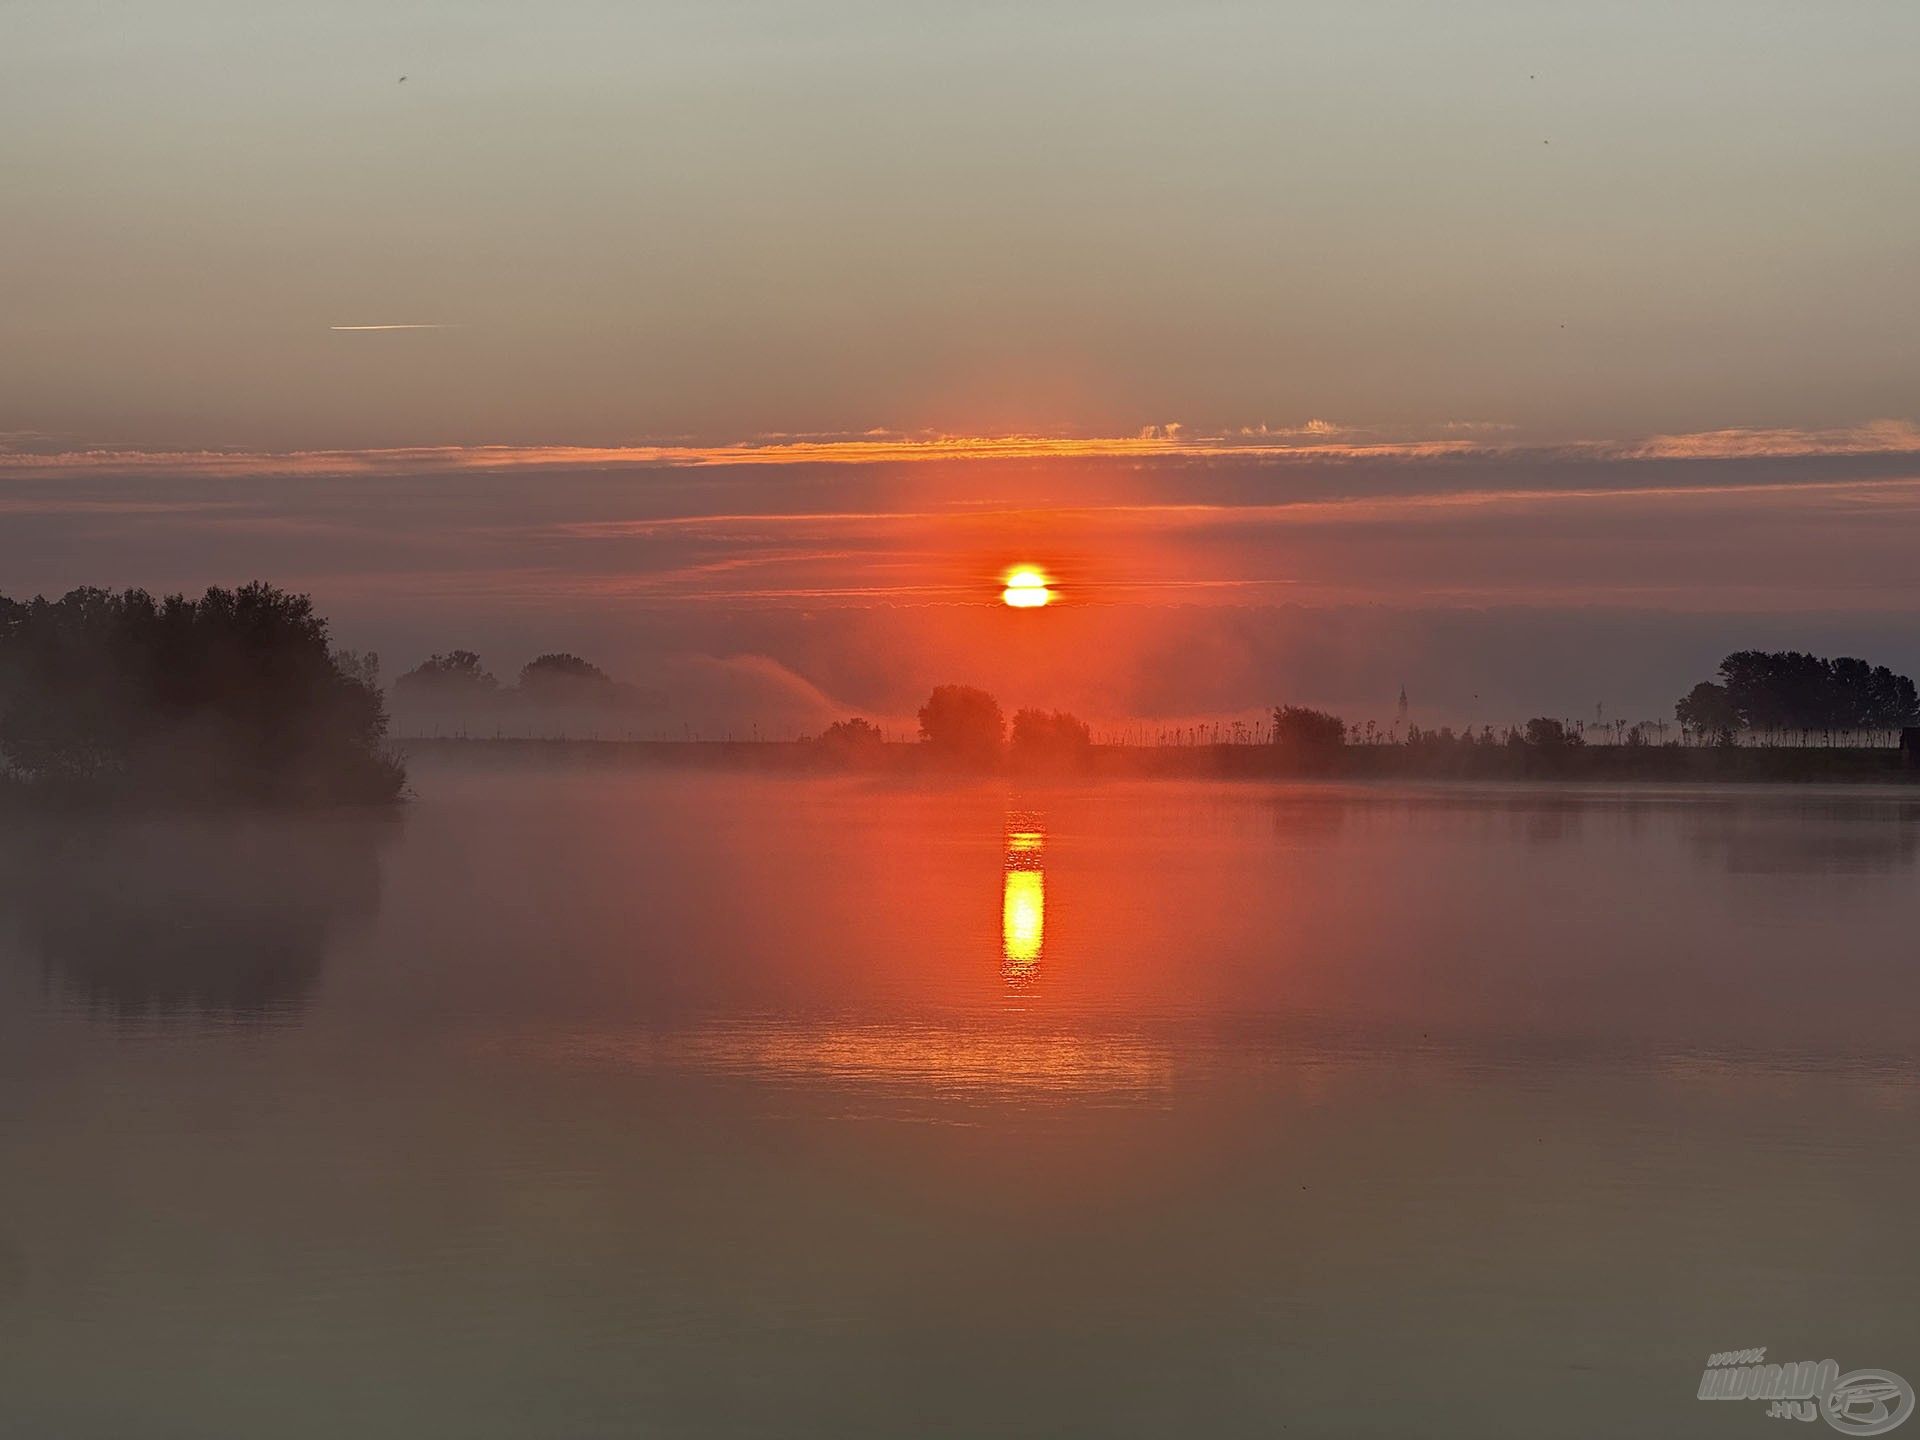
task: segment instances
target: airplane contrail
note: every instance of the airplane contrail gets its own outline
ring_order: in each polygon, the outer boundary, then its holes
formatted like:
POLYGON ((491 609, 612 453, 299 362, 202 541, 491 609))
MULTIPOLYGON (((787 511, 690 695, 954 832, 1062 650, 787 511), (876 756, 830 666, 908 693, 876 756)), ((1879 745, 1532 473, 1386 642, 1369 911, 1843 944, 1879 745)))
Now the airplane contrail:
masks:
POLYGON ((399 323, 393 324, 335 325, 328 327, 330 331, 374 331, 425 330, 449 328, 462 328, 456 324, 424 323, 399 323))

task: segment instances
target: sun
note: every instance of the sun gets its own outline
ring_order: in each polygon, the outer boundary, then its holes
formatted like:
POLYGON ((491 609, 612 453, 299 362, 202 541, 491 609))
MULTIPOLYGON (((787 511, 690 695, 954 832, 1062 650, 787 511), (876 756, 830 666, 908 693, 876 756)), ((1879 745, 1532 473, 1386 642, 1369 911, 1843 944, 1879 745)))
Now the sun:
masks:
POLYGON ((1006 575, 1001 599, 1009 607, 1025 609, 1047 606, 1053 598, 1047 575, 1035 568, 1024 566, 1010 570, 1006 575))

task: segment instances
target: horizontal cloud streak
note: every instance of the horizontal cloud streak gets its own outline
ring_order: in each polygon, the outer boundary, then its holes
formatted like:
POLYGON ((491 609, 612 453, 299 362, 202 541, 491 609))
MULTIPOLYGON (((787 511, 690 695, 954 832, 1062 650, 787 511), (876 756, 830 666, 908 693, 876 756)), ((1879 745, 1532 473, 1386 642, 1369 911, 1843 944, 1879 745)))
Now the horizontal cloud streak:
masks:
POLYGON ((354 450, 255 451, 99 449, 0 453, 0 474, 141 473, 217 475, 394 475, 551 468, 584 469, 830 465, 859 466, 947 461, 1079 459, 1235 459, 1278 462, 1413 461, 1480 455, 1558 460, 1674 460, 1920 454, 1920 425, 1890 418, 1838 430, 1724 430, 1619 441, 1589 441, 1530 446, 1461 438, 1329 439, 1329 434, 1361 435, 1319 422, 1289 430, 1259 429, 1212 436, 1190 435, 1179 425, 1157 425, 1124 437, 911 435, 873 432, 840 438, 770 439, 725 445, 647 444, 620 446, 531 445, 425 446, 354 450))
POLYGON ((1353 523, 1416 517, 1423 513, 1662 500, 1707 501, 1745 497, 1778 501, 1920 502, 1920 476, 1879 479, 1841 479, 1548 489, 1544 488, 1487 489, 1236 504, 1206 503, 1126 503, 1106 505, 864 511, 739 512, 558 523, 546 529, 552 535, 582 539, 636 537, 672 531, 724 534, 766 526, 844 535, 855 529, 936 522, 953 527, 980 526, 1021 519, 1111 526, 1150 522, 1166 527, 1269 522, 1307 525, 1353 523))

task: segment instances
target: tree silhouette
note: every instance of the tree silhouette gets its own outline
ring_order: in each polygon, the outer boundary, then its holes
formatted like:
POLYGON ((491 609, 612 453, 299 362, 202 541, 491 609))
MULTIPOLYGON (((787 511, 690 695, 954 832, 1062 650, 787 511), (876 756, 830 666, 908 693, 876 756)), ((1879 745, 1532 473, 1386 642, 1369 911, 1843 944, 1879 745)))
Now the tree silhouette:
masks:
POLYGON ((918 713, 921 738, 932 750, 948 758, 978 762, 993 759, 1000 753, 1005 730, 1004 715, 993 695, 972 686, 944 685, 936 687, 918 713))

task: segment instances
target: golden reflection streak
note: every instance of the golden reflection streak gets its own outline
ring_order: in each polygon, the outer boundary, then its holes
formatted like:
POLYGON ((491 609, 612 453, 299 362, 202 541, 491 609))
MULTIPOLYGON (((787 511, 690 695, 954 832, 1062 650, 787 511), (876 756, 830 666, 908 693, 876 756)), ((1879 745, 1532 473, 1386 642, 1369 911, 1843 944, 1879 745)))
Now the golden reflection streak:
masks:
POLYGON ((1044 876, 1037 871, 1009 871, 1005 877, 1003 908, 1003 938, 1005 961, 1010 966, 1029 972, 1039 962, 1044 934, 1044 876))
POLYGON ((1044 942, 1045 896, 1043 856, 1044 834, 1032 816, 1009 821, 1006 847, 1002 913, 1003 973, 1011 984, 1031 979, 1041 962, 1044 942))

